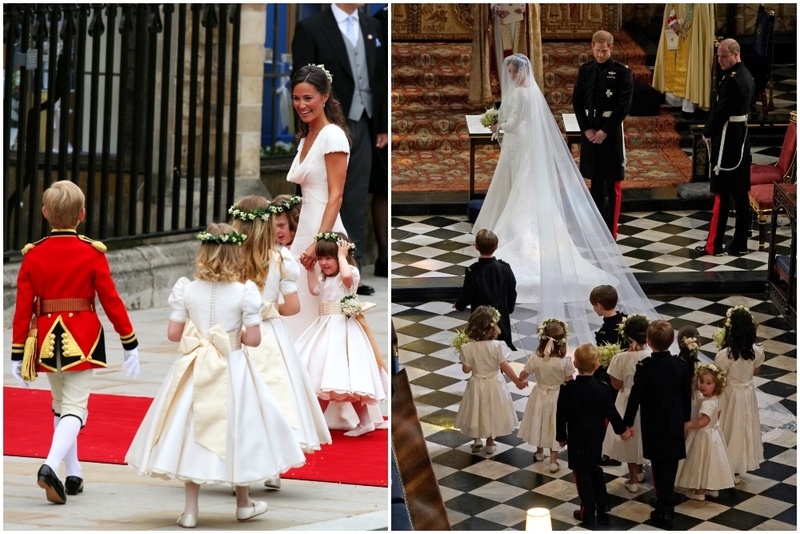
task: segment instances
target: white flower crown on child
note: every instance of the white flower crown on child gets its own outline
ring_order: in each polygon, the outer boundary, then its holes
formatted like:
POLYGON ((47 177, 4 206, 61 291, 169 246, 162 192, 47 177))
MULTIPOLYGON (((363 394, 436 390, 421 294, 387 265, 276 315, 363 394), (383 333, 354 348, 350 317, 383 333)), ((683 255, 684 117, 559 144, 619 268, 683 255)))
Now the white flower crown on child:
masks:
POLYGON ((567 342, 569 336, 569 332, 567 324, 559 319, 555 318, 548 318, 541 322, 538 326, 538 333, 540 340, 549 339, 556 343, 560 345, 565 345, 567 342), (556 323, 562 326, 564 332, 564 336, 560 339, 557 340, 549 337, 545 332, 545 327, 551 323, 556 323))
MULTIPOLYGON (((326 232, 318 234, 313 237, 314 242, 322 241, 326 241, 338 244, 345 241, 341 236, 334 232, 326 232)), ((348 246, 350 253, 355 253, 356 247, 354 243, 349 243, 348 246)))
POLYGON ((698 341, 696 337, 683 337, 681 341, 686 348, 694 355, 696 356, 698 352, 699 348, 698 341))
POLYGON ((295 195, 289 199, 280 203, 270 203, 270 212, 274 215, 278 215, 286 211, 288 211, 301 204, 302 204, 302 197, 295 195))
POLYGON ((633 317, 641 317, 645 319, 649 325, 650 319, 644 314, 631 314, 622 319, 617 328, 617 332, 622 339, 629 340, 625 333, 625 327, 629 319, 633 317))
POLYGON ((738 311, 743 311, 747 313, 753 320, 753 317, 749 309, 743 305, 738 305, 728 309, 726 313, 725 328, 729 328, 731 325, 731 318, 733 314, 738 311))
POLYGON ((308 66, 312 66, 318 68, 322 70, 326 76, 330 84, 331 82, 332 84, 333 78, 331 72, 327 70, 324 66, 324 64, 310 64, 309 62, 308 66))
POLYGON ((259 208, 248 211, 243 211, 238 208, 238 203, 234 203, 229 209, 228 212, 234 219, 238 219, 246 222, 258 219, 266 221, 272 216, 278 215, 302 203, 302 198, 298 196, 294 196, 290 199, 280 203, 270 203, 268 207, 264 208, 259 208))
POLYGON ((501 315, 499 311, 495 308, 491 306, 487 307, 492 311, 493 315, 492 319, 490 323, 491 327, 493 327, 497 326, 501 318, 501 315))
POLYGON ((196 237, 203 244, 228 244, 240 246, 242 245, 247 237, 247 235, 234 232, 221 234, 214 234, 204 231, 197 234, 196 237))
POLYGON ((702 363, 696 366, 695 372, 695 376, 699 377, 703 371, 709 371, 713 374, 721 389, 725 387, 727 379, 727 376, 725 371, 719 368, 713 363, 708 364, 702 363))

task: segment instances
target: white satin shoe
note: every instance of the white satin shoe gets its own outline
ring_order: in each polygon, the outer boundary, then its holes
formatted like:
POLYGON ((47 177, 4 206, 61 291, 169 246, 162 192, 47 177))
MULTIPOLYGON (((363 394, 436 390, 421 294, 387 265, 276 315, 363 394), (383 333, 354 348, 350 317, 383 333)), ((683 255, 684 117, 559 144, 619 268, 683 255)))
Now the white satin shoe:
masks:
POLYGON ((241 522, 249 520, 265 513, 268 509, 268 505, 266 502, 258 501, 253 501, 252 506, 241 508, 237 508, 236 515, 237 520, 241 522))
POLYGON ((279 490, 281 487, 281 479, 279 475, 274 477, 271 477, 265 480, 264 485, 267 489, 272 490, 279 490))
POLYGON ((184 528, 195 528, 197 523, 197 514, 181 514, 177 521, 178 525, 184 528))
POLYGON ((359 425, 354 429, 350 431, 344 433, 343 435, 349 437, 356 437, 375 431, 375 425, 371 422, 365 426, 359 425))

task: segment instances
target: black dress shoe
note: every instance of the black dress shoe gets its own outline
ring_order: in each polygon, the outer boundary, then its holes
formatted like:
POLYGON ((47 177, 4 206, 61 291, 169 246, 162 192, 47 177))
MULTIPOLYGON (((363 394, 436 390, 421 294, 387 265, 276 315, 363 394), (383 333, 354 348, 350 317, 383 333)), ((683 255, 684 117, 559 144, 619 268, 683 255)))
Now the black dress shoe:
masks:
POLYGON ((600 463, 598 464, 601 466, 620 466, 621 464, 622 463, 609 457, 605 455, 603 455, 603 456, 600 463))
POLYGON ((582 522, 587 525, 594 525, 595 521, 594 516, 590 516, 586 515, 586 517, 582 517, 580 508, 577 510, 573 511, 573 518, 577 520, 582 522))
POLYGON ((650 513, 650 518, 654 525, 669 527, 672 523, 674 518, 673 514, 665 512, 658 512, 654 510, 650 513))
POLYGON ((83 479, 79 477, 75 476, 67 476, 65 482, 65 486, 67 495, 76 495, 84 491, 83 479))
POLYGON ((726 252, 724 247, 722 251, 714 253, 715 254, 709 254, 706 250, 705 246, 698 246, 694 248, 694 251, 701 256, 713 255, 718 257, 726 255, 726 252))
POLYGON ((744 256, 752 252, 746 249, 727 249, 726 252, 731 255, 733 255, 739 257, 744 256))
POLYGON ((388 262, 375 262, 374 275, 377 277, 388 277, 388 262))
POLYGON ((44 464, 39 470, 37 474, 37 482, 40 487, 46 490, 46 496, 48 501, 58 504, 65 504, 67 499, 62 482, 58 479, 57 475, 48 465, 44 464))
POLYGON ((375 292, 374 288, 370 286, 366 285, 362 285, 357 288, 356 294, 360 295, 364 295, 365 296, 369 295, 373 295, 375 292))

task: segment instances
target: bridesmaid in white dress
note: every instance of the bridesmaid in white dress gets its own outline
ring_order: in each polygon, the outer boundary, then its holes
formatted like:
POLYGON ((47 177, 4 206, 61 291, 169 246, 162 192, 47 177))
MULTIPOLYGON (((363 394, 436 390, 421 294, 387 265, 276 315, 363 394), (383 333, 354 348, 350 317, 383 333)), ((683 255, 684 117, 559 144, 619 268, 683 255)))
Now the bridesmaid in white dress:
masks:
MULTIPOLYGON (((293 341, 281 317, 294 315, 300 310, 300 304, 297 296, 299 267, 289 250, 282 246, 280 251, 276 248, 275 215, 289 208, 287 204, 272 204, 262 196, 252 195, 243 198, 229 210, 233 220, 232 225, 237 232, 248 235, 240 250, 240 271, 243 283, 250 279, 260 290, 262 300, 261 319, 262 342, 259 346, 246 349, 248 354, 260 370, 286 418, 292 427, 300 447, 308 454, 320 450, 322 444, 331 444, 331 437, 307 372, 298 357, 293 341)), ((274 477, 265 482, 266 487, 280 489, 280 477, 274 477)))
MULTIPOLYGON (((626 409, 637 366, 642 360, 650 356, 650 350, 646 344, 646 331, 650 321, 646 316, 635 314, 626 317, 621 324, 622 333, 628 344, 628 350, 617 354, 613 358, 608 369, 612 387, 619 391, 615 403, 617 411, 624 414, 626 409)), ((639 489, 638 483, 643 481, 643 472, 642 467, 644 462, 641 433, 641 417, 638 411, 634 421, 634 434, 632 438, 624 441, 612 429, 607 431, 603 446, 603 453, 613 459, 627 464, 629 471, 629 480, 625 484, 626 489, 635 494, 639 489)))
POLYGON ((721 349, 714 358, 714 363, 727 374, 728 382, 721 398, 721 410, 720 423, 726 442, 731 465, 736 475, 735 480, 739 482, 739 474, 757 469, 764 460, 760 421, 753 377, 758 374, 765 359, 763 347, 757 342, 756 323, 748 309, 741 305, 728 309, 725 327, 725 335, 721 349))
POLYGON ((267 503, 251 501, 248 485, 262 482, 291 468, 303 465, 306 458, 293 436, 292 430, 255 364, 242 349, 242 345, 257 346, 261 340, 261 300, 254 282, 238 283, 238 249, 241 237, 228 224, 210 224, 207 231, 197 236, 202 241, 195 264, 196 280, 178 279, 169 298, 172 309, 167 334, 169 341, 180 341, 179 352, 183 354, 171 368, 147 413, 126 455, 126 462, 143 474, 164 479, 177 479, 185 483, 185 510, 178 520, 180 527, 193 528, 197 524, 199 488, 204 484, 224 484, 236 488, 236 519, 242 522, 267 512, 267 503))

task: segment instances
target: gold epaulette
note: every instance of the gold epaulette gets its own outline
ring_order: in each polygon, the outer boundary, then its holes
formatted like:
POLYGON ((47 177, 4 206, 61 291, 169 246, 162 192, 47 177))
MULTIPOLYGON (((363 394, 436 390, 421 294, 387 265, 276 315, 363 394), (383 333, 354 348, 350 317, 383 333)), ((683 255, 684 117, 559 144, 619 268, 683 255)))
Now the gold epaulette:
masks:
POLYGON ((79 239, 90 244, 97 250, 102 253, 107 253, 107 247, 101 242, 90 238, 84 235, 78 235, 79 239))
POLYGON ((25 255, 37 245, 46 240, 49 236, 41 239, 33 243, 29 243, 24 246, 21 251, 21 254, 25 255))

